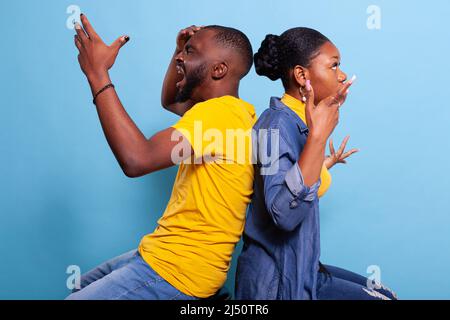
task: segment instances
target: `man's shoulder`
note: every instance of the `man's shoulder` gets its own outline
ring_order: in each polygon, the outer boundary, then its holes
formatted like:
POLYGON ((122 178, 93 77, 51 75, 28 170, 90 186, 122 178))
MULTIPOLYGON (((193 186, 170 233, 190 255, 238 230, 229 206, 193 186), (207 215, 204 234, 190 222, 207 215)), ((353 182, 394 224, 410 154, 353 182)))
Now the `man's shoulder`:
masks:
POLYGON ((255 110, 253 105, 246 101, 242 99, 228 95, 215 98, 213 98, 197 103, 189 110, 185 113, 190 115, 194 114, 198 117, 202 118, 207 117, 213 117, 219 120, 226 120, 227 117, 234 115, 236 115, 236 112, 249 113, 252 117, 255 116, 255 110))
POLYGON ((240 98, 229 95, 224 95, 226 96, 222 96, 213 98, 200 102, 196 103, 192 108, 200 108, 208 106, 225 106, 223 105, 231 106, 248 105, 253 107, 254 106, 250 103, 240 98))

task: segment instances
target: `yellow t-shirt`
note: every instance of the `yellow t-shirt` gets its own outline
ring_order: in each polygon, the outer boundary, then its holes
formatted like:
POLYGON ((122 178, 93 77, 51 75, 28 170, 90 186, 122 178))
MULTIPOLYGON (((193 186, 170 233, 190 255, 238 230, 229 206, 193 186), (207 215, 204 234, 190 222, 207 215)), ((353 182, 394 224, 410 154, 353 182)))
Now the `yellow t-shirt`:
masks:
POLYGON ((139 246, 139 251, 144 259, 159 275, 176 288, 185 294, 201 298, 206 298, 216 293, 224 284, 234 249, 243 232, 247 205, 250 203, 253 190, 254 170, 251 161, 251 130, 256 120, 256 114, 252 105, 240 99, 230 96, 225 96, 196 104, 188 111, 183 116, 173 127, 187 138, 194 151, 194 156, 189 159, 192 164, 184 163, 180 164, 169 202, 153 233, 143 237, 139 246))
MULTIPOLYGON (((301 101, 285 93, 281 100, 284 104, 290 108, 301 118, 303 122, 307 125, 306 119, 305 108, 305 104, 301 101)), ((331 180, 331 175, 325 165, 323 165, 320 176, 321 180, 321 184, 318 191, 318 196, 320 197, 324 195, 330 187, 332 179, 331 180)))

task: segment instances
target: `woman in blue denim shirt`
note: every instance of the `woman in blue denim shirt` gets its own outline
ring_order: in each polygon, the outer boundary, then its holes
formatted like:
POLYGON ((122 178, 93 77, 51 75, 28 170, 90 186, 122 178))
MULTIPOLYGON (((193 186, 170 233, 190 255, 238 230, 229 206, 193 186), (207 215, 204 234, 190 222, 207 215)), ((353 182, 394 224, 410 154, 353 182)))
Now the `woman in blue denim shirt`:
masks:
MULTIPOLYGON (((339 268, 320 265, 320 249, 319 200, 318 192, 321 182, 320 176, 325 160, 326 143, 338 122, 340 106, 344 103, 348 90, 354 79, 347 81, 347 76, 340 69, 340 53, 329 39, 317 31, 306 28, 292 28, 280 36, 268 35, 254 57, 256 72, 273 80, 281 79, 286 92, 283 99, 271 97, 270 108, 263 113, 254 127, 258 140, 253 142, 257 162, 255 170, 254 195, 249 210, 244 232, 244 246, 238 261, 235 294, 237 299, 314 299, 396 299, 395 294, 380 284, 374 284, 366 278, 339 268)), ((343 154, 342 146, 336 155, 333 151, 331 162, 343 162, 354 150, 343 154)))

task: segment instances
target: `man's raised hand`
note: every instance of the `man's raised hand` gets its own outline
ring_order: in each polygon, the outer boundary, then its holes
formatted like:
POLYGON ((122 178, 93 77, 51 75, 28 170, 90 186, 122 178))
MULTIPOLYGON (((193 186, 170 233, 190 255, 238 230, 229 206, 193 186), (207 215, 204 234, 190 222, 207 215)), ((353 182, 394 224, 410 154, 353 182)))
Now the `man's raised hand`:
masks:
POLYGON ((93 77, 102 77, 113 65, 121 47, 128 42, 129 38, 128 36, 121 36, 109 46, 105 44, 98 34, 96 32, 85 15, 81 14, 80 19, 81 17, 82 26, 78 23, 75 24, 76 35, 74 39, 75 44, 79 51, 78 59, 81 69, 88 78, 93 77))
POLYGON ((202 26, 197 26, 193 25, 189 27, 184 29, 183 29, 178 33, 176 41, 176 51, 177 53, 182 51, 183 50, 186 43, 189 39, 191 37, 197 32, 203 28, 202 26))

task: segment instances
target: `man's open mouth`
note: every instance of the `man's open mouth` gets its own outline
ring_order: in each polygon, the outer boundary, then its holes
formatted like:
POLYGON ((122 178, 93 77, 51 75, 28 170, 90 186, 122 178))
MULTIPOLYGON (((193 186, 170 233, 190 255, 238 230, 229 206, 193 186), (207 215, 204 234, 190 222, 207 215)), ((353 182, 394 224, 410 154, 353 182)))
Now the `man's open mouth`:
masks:
POLYGON ((177 65, 176 68, 178 77, 180 80, 176 83, 176 87, 180 89, 181 88, 185 85, 185 73, 183 67, 181 65, 177 65))

